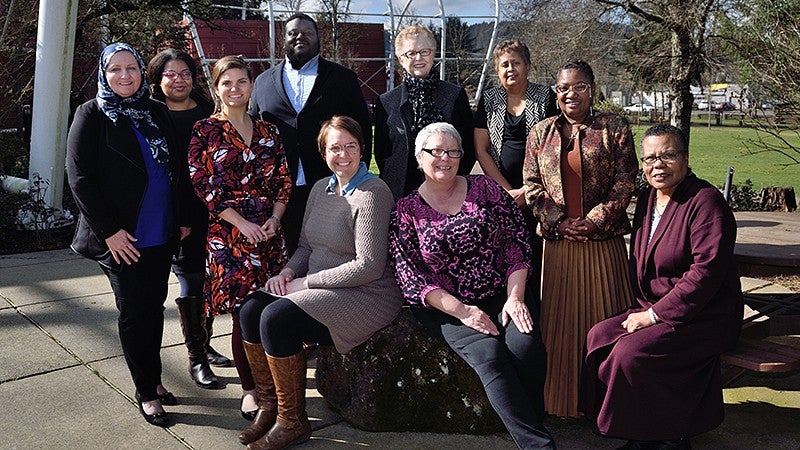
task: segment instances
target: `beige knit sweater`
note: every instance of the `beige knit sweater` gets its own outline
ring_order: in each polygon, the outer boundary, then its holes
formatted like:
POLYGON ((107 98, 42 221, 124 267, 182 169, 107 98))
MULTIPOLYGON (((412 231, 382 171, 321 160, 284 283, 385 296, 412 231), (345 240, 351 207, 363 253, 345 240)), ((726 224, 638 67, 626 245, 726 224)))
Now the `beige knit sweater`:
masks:
POLYGON ((286 296, 315 319, 325 325, 329 330, 336 348, 340 353, 346 353, 392 321, 400 311, 403 300, 388 263, 388 231, 390 216, 394 203, 391 191, 381 179, 376 178, 365 181, 349 197, 330 194, 325 191, 330 178, 317 181, 310 192, 298 248, 287 265, 298 277, 306 274, 309 288, 286 296))

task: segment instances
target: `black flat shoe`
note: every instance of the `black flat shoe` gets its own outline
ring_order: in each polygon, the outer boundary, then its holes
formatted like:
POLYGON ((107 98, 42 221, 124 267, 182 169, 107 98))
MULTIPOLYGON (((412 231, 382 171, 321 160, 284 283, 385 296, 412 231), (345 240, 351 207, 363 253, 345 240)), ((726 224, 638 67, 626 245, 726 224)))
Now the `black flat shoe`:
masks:
POLYGON ((169 427, 171 424, 168 416, 166 412, 164 411, 154 414, 146 414, 144 411, 140 395, 136 392, 136 400, 138 404, 139 412, 148 423, 152 425, 164 428, 169 427))
POLYGON ((626 444, 622 446, 617 448, 616 450, 651 450, 655 449, 655 442, 651 441, 643 441, 629 440, 626 444))
POLYGON ((178 404, 177 398, 170 392, 167 392, 162 394, 158 394, 159 399, 162 405, 170 406, 174 406, 178 404))
POLYGON ((232 367, 233 365, 232 360, 223 355, 219 353, 209 345, 206 348, 207 358, 208 362, 213 366, 218 367, 232 367))
MULTIPOLYGON (((259 409, 257 407, 257 409, 250 411, 244 411, 240 409, 241 415, 244 419, 251 422, 254 420, 259 409)), ((244 397, 243 395, 240 400, 243 401, 244 397)))

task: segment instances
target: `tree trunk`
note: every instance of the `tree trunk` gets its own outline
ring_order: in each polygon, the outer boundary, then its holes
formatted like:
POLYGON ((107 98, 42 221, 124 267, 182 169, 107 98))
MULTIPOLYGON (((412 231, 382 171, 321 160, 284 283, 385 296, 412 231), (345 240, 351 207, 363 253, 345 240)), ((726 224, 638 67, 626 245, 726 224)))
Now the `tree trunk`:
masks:
POLYGON ((670 111, 670 123, 680 129, 684 134, 688 143, 690 139, 690 130, 693 99, 690 87, 698 68, 689 31, 685 29, 672 30, 672 44, 670 74, 668 82, 670 92, 669 96, 672 107, 670 111))

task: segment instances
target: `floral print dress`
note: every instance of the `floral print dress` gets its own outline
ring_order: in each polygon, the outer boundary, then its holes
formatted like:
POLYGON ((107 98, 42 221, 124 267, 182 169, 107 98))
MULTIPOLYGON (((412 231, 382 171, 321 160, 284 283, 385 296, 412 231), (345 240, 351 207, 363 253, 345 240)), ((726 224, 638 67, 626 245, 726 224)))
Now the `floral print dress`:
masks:
POLYGON ((287 203, 291 190, 291 178, 277 127, 271 123, 254 119, 252 140, 249 148, 234 126, 230 122, 216 115, 195 123, 189 148, 189 165, 190 177, 196 193, 207 205, 210 214, 207 246, 205 296, 211 315, 228 313, 248 294, 264 286, 269 277, 278 273, 288 260, 282 230, 270 241, 255 244, 249 243, 237 228, 218 215, 230 207, 246 219, 257 224, 264 224, 271 215, 274 203, 287 203))

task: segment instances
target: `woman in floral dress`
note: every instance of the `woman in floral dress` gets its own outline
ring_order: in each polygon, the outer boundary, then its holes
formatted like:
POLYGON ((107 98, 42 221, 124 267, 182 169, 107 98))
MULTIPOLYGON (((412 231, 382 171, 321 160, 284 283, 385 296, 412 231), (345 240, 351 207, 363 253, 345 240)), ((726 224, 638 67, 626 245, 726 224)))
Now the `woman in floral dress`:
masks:
POLYGON ((233 319, 232 348, 235 364, 242 383, 242 415, 251 421, 258 408, 254 382, 242 344, 237 305, 245 296, 264 286, 267 280, 284 266, 287 258, 280 220, 285 211, 291 188, 291 181, 277 127, 270 123, 250 117, 247 112, 253 80, 249 67, 240 57, 224 57, 217 62, 212 73, 212 82, 221 107, 218 113, 195 124, 189 150, 190 176, 197 195, 205 201, 210 212, 206 264, 207 277, 204 292, 210 315, 231 313, 233 319))

